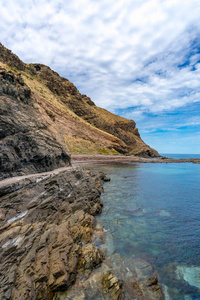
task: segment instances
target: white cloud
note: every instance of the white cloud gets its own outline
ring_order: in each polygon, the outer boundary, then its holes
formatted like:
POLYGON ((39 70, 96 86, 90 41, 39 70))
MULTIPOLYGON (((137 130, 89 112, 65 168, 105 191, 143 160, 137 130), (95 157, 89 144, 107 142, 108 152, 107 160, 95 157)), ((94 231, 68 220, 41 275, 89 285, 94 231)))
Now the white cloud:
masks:
POLYGON ((15 2, 8 0, 0 4, 0 10, 1 42, 16 53, 26 62, 40 62, 48 65, 64 76, 73 81, 82 93, 87 94, 100 106, 113 110, 120 108, 139 106, 138 110, 141 117, 143 111, 147 110, 153 113, 173 110, 192 102, 199 101, 200 85, 200 68, 198 63, 195 70, 191 71, 191 66, 197 63, 200 58, 200 54, 196 51, 188 59, 190 64, 181 69, 177 66, 185 63, 194 46, 193 41, 199 37, 200 27, 199 17, 200 13, 199 0, 143 0, 139 1, 125 0, 114 1, 80 0, 73 1, 55 0, 30 1, 20 0, 15 2), (134 81, 139 78, 144 81, 134 81))

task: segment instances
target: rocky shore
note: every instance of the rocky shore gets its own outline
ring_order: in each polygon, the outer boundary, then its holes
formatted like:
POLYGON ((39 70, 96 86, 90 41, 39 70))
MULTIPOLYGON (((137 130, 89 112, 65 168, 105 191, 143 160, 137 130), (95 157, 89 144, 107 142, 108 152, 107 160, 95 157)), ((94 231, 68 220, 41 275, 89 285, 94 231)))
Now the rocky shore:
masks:
POLYGON ((66 290, 76 281, 77 270, 92 269, 101 263, 103 259, 103 253, 94 245, 90 244, 95 224, 94 215, 100 213, 103 205, 100 199, 102 188, 100 181, 100 177, 90 174, 90 172, 77 169, 73 169, 54 176, 49 176, 40 181, 36 178, 30 179, 24 179, 6 188, 1 189, 1 204, 0 215, 1 227, 0 231, 1 237, 1 259, 1 269, 0 273, 1 283, 0 291, 1 299, 59 299, 56 292, 66 290))
POLYGON ((45 176, 40 174, 12 182, 1 187, 0 192, 1 201, 0 208, 0 243, 1 251, 0 258, 1 262, 0 277, 1 282, 0 289, 0 299, 51 299, 55 300, 68 299, 163 299, 155 273, 151 266, 142 262, 142 268, 148 271, 143 278, 139 278, 135 272, 133 262, 129 264, 129 268, 124 266, 121 258, 117 256, 118 267, 115 271, 110 263, 112 258, 107 257, 105 246, 102 252, 97 245, 104 245, 106 237, 102 227, 96 226, 95 215, 101 213, 103 204, 100 198, 102 190, 102 182, 107 180, 104 174, 94 174, 83 169, 72 167, 57 174, 51 173, 45 176))
POLYGON ((188 159, 174 159, 165 157, 155 158, 147 158, 135 156, 114 155, 98 155, 78 154, 72 154, 71 157, 72 163, 75 165, 81 165, 96 164, 94 165, 103 164, 117 164, 138 163, 200 163, 200 158, 192 159, 194 158, 188 159))

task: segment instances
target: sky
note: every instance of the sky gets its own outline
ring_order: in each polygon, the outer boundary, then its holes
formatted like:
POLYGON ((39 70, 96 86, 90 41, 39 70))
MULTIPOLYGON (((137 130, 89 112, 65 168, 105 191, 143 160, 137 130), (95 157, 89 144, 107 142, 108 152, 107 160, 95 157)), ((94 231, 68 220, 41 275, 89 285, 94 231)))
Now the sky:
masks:
POLYGON ((15 53, 26 63, 42 63, 48 65, 54 70, 74 83, 82 94, 86 94, 99 106, 121 116, 134 120, 144 141, 161 153, 200 153, 200 0, 64 0, 30 0, 6 1, 0 0, 0 42, 15 53))

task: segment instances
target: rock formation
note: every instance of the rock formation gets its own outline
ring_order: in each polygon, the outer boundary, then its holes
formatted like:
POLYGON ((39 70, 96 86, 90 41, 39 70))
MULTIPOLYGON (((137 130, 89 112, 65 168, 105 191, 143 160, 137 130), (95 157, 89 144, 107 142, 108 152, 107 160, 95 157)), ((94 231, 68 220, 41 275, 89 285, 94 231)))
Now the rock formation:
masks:
POLYGON ((114 154, 134 154, 142 156, 160 156, 157 152, 145 144, 141 139, 137 128, 134 121, 117 116, 104 109, 97 107, 91 99, 85 95, 80 94, 76 87, 68 80, 60 76, 48 67, 41 64, 24 64, 17 56, 0 44, 0 105, 1 103, 0 120, 1 144, 0 171, 3 164, 4 177, 12 173, 19 174, 30 172, 49 170, 69 163, 69 151, 73 153, 114 154))
POLYGON ((51 125, 52 121, 45 118, 45 114, 41 112, 40 108, 37 104, 36 100, 29 87, 25 85, 24 81, 19 73, 15 74, 0 67, 0 180, 9 176, 13 176, 17 174, 40 172, 49 170, 66 165, 70 163, 70 157, 68 149, 63 138, 63 141, 58 132, 54 131, 51 125))
POLYGON ((90 124, 120 139, 125 145, 125 147, 115 146, 115 150, 120 153, 125 154, 136 154, 142 156, 150 157, 154 157, 159 156, 158 152, 146 145, 142 140, 139 133, 135 123, 133 120, 129 120, 115 115, 106 110, 96 106, 92 100, 85 95, 80 94, 76 87, 68 80, 64 78, 59 76, 56 72, 52 71, 49 67, 41 64, 33 64, 31 67, 31 72, 39 77, 50 90, 55 94, 60 97, 61 101, 72 111, 78 116, 85 120, 90 124))
MULTIPOLYGON (((109 259, 95 244, 95 239, 104 241, 104 233, 102 228, 95 228, 96 222, 94 216, 100 213, 103 205, 100 196, 102 189, 101 178, 107 180, 103 174, 95 175, 88 171, 70 167, 67 171, 54 175, 50 174, 20 180, 10 185, 2 187, 0 191, 1 200, 0 205, 0 259, 1 263, 0 268, 0 299, 5 300, 12 299, 31 300, 94 299, 147 299, 151 300, 162 299, 162 295, 155 276, 149 279, 141 278, 137 283, 137 277, 131 269, 132 262, 129 263, 129 270, 127 274, 127 267, 118 259, 118 270, 114 270, 110 267, 109 259)), ((142 263, 142 267, 145 271, 148 278, 150 266, 142 263)))
MULTIPOLYGON (((103 205, 100 196, 102 189, 101 181, 109 181, 104 174, 95 175, 88 171, 71 167, 70 150, 76 152, 117 154, 134 153, 153 156, 159 155, 141 140, 134 121, 124 119, 95 106, 91 99, 85 95, 81 95, 73 84, 47 67, 39 64, 25 64, 14 54, 0 44, 0 180, 5 179, 1 184, 0 193, 0 282, 0 300, 30 300, 95 299, 163 299, 154 271, 150 279, 143 278, 138 281, 134 273, 134 269, 127 274, 122 263, 119 264, 120 270, 113 270, 105 253, 98 247, 99 241, 103 243, 104 235, 103 229, 96 227, 95 215, 101 213, 103 205), (64 169, 51 172, 45 174, 40 172, 53 170, 62 167, 69 167, 64 169), (17 175, 25 175, 13 181, 8 178, 17 175), (31 177, 31 173, 38 173, 31 177)), ((151 274, 151 268, 143 263, 142 267, 149 271, 147 277, 151 274)))
POLYGON ((94 215, 101 212, 102 207, 102 203, 100 199, 101 186, 99 177, 93 176, 87 171, 75 170, 70 170, 53 177, 44 178, 43 180, 29 179, 25 179, 18 183, 13 185, 8 189, 1 189, 1 202, 0 215, 1 229, 0 233, 1 237, 0 241, 1 253, 1 269, 0 273, 1 283, 0 291, 1 299, 52 299, 52 297, 58 290, 65 290, 76 281, 77 268, 82 269, 93 269, 96 265, 100 264, 103 258, 103 254, 91 244, 83 245, 90 242, 92 235, 95 222, 94 215))

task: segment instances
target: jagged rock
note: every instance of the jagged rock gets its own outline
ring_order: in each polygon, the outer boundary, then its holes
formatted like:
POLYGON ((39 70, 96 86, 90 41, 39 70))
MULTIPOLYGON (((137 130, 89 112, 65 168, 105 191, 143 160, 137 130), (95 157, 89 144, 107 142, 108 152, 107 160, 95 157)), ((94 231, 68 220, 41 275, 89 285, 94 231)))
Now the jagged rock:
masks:
POLYGON ((81 256, 79 263, 79 269, 82 269, 83 271, 88 270, 92 270, 98 266, 102 261, 104 256, 102 252, 93 244, 89 244, 82 247, 81 256))
POLYGON ((110 182, 111 179, 110 178, 105 175, 107 174, 101 173, 100 172, 101 180, 104 182, 110 182))
POLYGON ((91 241, 91 237, 95 223, 94 218, 90 213, 91 207, 95 207, 98 202, 101 207, 100 192, 96 186, 96 178, 88 171, 83 171, 75 169, 66 171, 52 177, 50 176, 38 182, 37 178, 29 179, 29 182, 25 179, 21 181, 20 186, 16 182, 16 189, 7 190, 8 194, 3 193, 1 200, 0 210, 3 217, 0 219, 1 223, 0 235, 1 239, 0 245, 1 249, 0 257, 1 263, 0 275, 1 285, 0 289, 1 299, 51 299, 55 292, 65 290, 75 282, 78 267, 85 270, 94 268, 100 264, 103 258, 102 252, 93 244, 83 244, 91 241), (76 229, 79 228, 76 234, 76 229))
POLYGON ((158 280, 156 276, 153 276, 148 278, 146 283, 148 287, 149 286, 154 286, 158 284, 158 280))
POLYGON ((123 286, 122 281, 117 278, 116 275, 110 272, 108 272, 102 277, 102 281, 103 291, 105 293, 109 293, 110 298, 114 300, 119 300, 124 299, 124 296, 122 286, 123 286))

